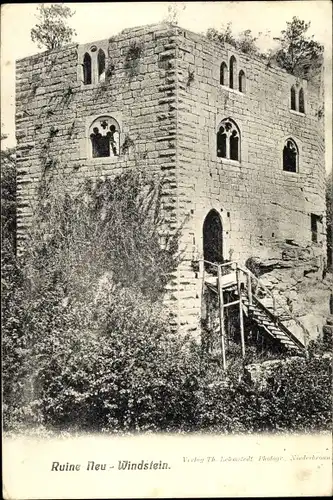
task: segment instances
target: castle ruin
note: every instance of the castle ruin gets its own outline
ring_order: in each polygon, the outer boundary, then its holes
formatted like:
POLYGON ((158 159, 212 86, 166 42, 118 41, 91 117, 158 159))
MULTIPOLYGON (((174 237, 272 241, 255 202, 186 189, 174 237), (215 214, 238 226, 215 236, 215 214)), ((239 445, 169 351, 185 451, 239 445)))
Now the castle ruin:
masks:
POLYGON ((238 262, 244 265, 253 256, 271 273, 270 289, 284 282, 284 272, 288 283, 280 292, 297 295, 297 286, 310 273, 321 274, 326 264, 325 210, 324 122, 321 116, 322 94, 319 83, 300 79, 279 68, 270 66, 264 61, 239 52, 233 46, 216 44, 205 37, 169 24, 160 24, 125 30, 109 39, 81 45, 74 44, 51 52, 45 52, 17 61, 16 105, 18 221, 18 243, 22 242, 31 216, 31 205, 45 164, 51 169, 55 159, 80 178, 97 178, 117 175, 127 168, 142 168, 165 177, 163 205, 171 231, 185 222, 181 242, 185 257, 169 283, 166 297, 172 309, 175 326, 180 330, 199 334, 202 317, 202 259, 213 263, 238 262))

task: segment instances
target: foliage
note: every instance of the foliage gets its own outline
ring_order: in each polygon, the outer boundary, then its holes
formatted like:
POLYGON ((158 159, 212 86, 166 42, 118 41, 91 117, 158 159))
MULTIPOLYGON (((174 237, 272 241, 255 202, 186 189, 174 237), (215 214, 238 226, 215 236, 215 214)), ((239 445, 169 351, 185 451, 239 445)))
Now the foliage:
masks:
POLYGON ((94 303, 76 304, 68 307, 56 300, 56 294, 45 293, 25 315, 25 330, 29 333, 18 341, 20 348, 20 365, 16 361, 7 336, 4 348, 7 363, 5 373, 15 367, 10 380, 4 379, 4 397, 7 404, 8 427, 41 424, 51 428, 66 429, 110 430, 114 431, 170 429, 189 425, 193 412, 189 390, 195 381, 192 368, 189 372, 187 359, 192 355, 184 341, 170 332, 159 306, 149 301, 141 294, 134 290, 115 287, 111 290, 106 287, 94 303))
MULTIPOLYGON (((7 262, 7 260, 12 258, 16 248, 16 163, 15 148, 1 148, 1 230, 2 252, 2 259, 7 262)), ((1 135, 1 141, 5 140, 8 137, 4 134, 1 135)))
POLYGON ((219 382, 208 384, 201 384, 197 397, 200 402, 197 408, 198 422, 198 428, 212 432, 229 433, 286 431, 291 432, 315 432, 319 430, 329 430, 331 425, 331 418, 332 396, 331 392, 332 370, 331 357, 312 357, 307 361, 296 358, 280 364, 276 369, 273 376, 267 377, 267 383, 261 387, 256 387, 244 379, 238 381, 233 372, 233 366, 229 370, 230 375, 227 383, 219 382))
POLYGON ((306 78, 310 78, 319 71, 323 63, 323 46, 312 38, 306 37, 306 34, 311 24, 299 19, 294 16, 291 22, 287 22, 287 28, 281 31, 281 36, 274 39, 279 42, 278 49, 271 50, 268 54, 260 53, 257 44, 258 37, 253 36, 252 31, 248 29, 236 35, 232 32, 232 23, 230 22, 222 26, 220 30, 213 28, 209 28, 206 33, 207 38, 223 45, 227 44, 231 45, 245 54, 254 55, 267 60, 267 65, 276 64, 298 77, 306 78))
POLYGON ((113 179, 98 179, 94 185, 91 181, 76 184, 75 193, 72 187, 73 181, 65 175, 50 172, 49 182, 41 185, 40 200, 36 214, 36 219, 30 237, 34 244, 29 247, 29 257, 32 268, 45 268, 61 278, 64 288, 70 288, 84 295, 95 280, 101 278, 105 272, 110 272, 115 283, 120 283, 124 286, 134 286, 147 296, 160 297, 171 273, 176 267, 181 257, 178 253, 178 242, 179 232, 168 236, 162 249, 159 238, 164 229, 165 221, 161 211, 163 180, 151 177, 143 172, 129 170, 113 179))
POLYGON ((133 41, 130 45, 125 58, 125 64, 124 66, 128 73, 130 77, 131 77, 135 76, 138 72, 140 56, 141 58, 143 51, 143 46, 135 41, 133 41))
POLYGON ((39 48, 45 48, 48 50, 53 50, 62 47, 62 46, 71 42, 72 38, 76 34, 75 30, 67 25, 67 20, 75 14, 70 8, 60 4, 51 4, 47 7, 43 3, 37 7, 38 14, 37 16, 38 22, 35 27, 31 29, 31 38, 33 42, 36 42, 39 48))
POLYGON ((333 200, 332 183, 333 185, 332 171, 327 175, 326 182, 326 222, 327 242, 327 246, 328 268, 331 269, 332 267, 333 242, 333 200))
POLYGON ((243 31, 237 36, 233 34, 232 29, 232 24, 230 21, 226 26, 222 25, 222 27, 219 31, 213 28, 209 28, 206 33, 207 39, 214 41, 223 45, 228 44, 232 46, 246 54, 256 55, 260 53, 256 45, 257 38, 252 35, 252 31, 249 29, 243 31))
POLYGON ((179 20, 179 16, 181 9, 183 12, 186 8, 185 2, 172 2, 168 7, 168 13, 165 19, 166 22, 172 25, 178 25, 179 20))
POLYGON ((159 242, 159 232, 164 223, 160 210, 161 182, 142 173, 128 171, 115 179, 75 185, 66 175, 52 175, 40 185, 39 200, 24 257, 3 278, 3 318, 4 399, 7 427, 16 428, 20 425, 72 426, 117 429, 166 427, 174 425, 179 418, 184 425, 189 402, 183 400, 189 377, 186 360, 189 355, 186 343, 170 332, 167 316, 161 304, 164 287, 180 257, 177 248, 177 234, 167 240, 162 249, 159 242))
MULTIPOLYGON (((122 432, 127 431, 185 431, 252 432, 278 430, 311 432, 328 428, 331 421, 331 362, 325 345, 311 345, 308 360, 297 358, 285 362, 281 361, 262 387, 258 387, 242 375, 243 366, 238 346, 228 346, 228 372, 223 373, 218 363, 214 364, 203 358, 201 348, 190 340, 171 331, 167 312, 162 305, 163 290, 180 258, 177 233, 161 247, 159 237, 165 223, 161 213, 162 181, 143 172, 129 170, 113 179, 99 180, 95 184, 76 182, 65 174, 51 172, 41 183, 38 203, 24 257, 3 269, 2 292, 4 428, 16 431, 38 426, 48 429, 122 432)), ((251 362, 257 362, 254 353, 249 352, 251 362)))
POLYGON ((296 76, 303 78, 308 78, 317 73, 323 63, 323 46, 312 38, 306 37, 306 33, 310 27, 311 23, 307 23, 294 16, 291 22, 287 22, 287 28, 281 31, 281 37, 277 38, 279 42, 279 46, 277 50, 271 54, 271 58, 280 66, 296 76))

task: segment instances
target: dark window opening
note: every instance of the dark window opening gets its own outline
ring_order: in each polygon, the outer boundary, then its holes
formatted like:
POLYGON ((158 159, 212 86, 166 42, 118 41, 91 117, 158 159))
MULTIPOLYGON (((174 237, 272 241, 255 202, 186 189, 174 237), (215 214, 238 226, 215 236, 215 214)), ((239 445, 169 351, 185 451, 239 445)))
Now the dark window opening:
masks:
POLYGON ((317 243, 318 243, 318 238, 319 230, 321 219, 321 217, 315 214, 311 213, 311 230, 312 242, 317 243))
POLYGON ((119 132, 117 128, 114 124, 110 124, 107 119, 104 119, 93 122, 96 123, 97 121, 100 128, 97 126, 92 126, 92 132, 90 136, 92 147, 92 157, 94 158, 115 156, 119 156, 119 132))
POLYGON ((302 87, 299 92, 299 112, 301 113, 305 113, 305 108, 304 95, 304 91, 302 87))
POLYGON ((293 140, 289 139, 288 139, 284 147, 283 152, 283 169, 284 171, 293 172, 297 172, 298 164, 298 152, 297 147, 293 140))
POLYGON ((83 61, 83 82, 85 85, 93 83, 92 82, 92 71, 91 58, 89 54, 87 53, 85 53, 83 61))
POLYGON ((98 73, 99 81, 103 80, 105 77, 105 54, 103 50, 101 49, 99 49, 97 58, 98 66, 98 73))
POLYGON ((234 88, 234 77, 236 62, 236 60, 234 56, 231 56, 230 60, 229 69, 229 86, 230 88, 234 88))
POLYGON ((218 129, 217 136, 217 157, 222 158, 230 159, 231 160, 240 161, 240 134, 236 124, 229 118, 222 121, 218 129))
POLYGON ((239 73, 239 91, 244 93, 245 91, 245 74, 243 70, 242 69, 239 73))
POLYGON ((227 136, 225 133, 225 131, 224 127, 220 127, 220 128, 217 135, 217 156, 222 158, 226 158, 227 150, 226 152, 227 136))
POLYGON ((296 110, 296 93, 295 88, 293 85, 291 88, 291 108, 292 110, 296 110))
POLYGON ((239 142, 239 138, 236 130, 233 130, 231 135, 230 138, 230 159, 234 160, 238 160, 239 142))
POLYGON ((222 85, 226 85, 227 70, 227 66, 226 63, 222 62, 220 68, 220 84, 222 85))

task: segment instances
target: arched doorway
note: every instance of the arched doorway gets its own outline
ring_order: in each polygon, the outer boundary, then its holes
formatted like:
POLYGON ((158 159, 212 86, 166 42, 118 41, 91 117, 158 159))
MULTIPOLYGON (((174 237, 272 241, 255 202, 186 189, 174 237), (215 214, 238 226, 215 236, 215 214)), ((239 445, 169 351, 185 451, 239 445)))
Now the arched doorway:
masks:
POLYGON ((203 248, 204 260, 215 263, 223 263, 223 229, 221 220, 220 216, 216 210, 212 209, 207 215, 204 221, 203 228, 203 248))

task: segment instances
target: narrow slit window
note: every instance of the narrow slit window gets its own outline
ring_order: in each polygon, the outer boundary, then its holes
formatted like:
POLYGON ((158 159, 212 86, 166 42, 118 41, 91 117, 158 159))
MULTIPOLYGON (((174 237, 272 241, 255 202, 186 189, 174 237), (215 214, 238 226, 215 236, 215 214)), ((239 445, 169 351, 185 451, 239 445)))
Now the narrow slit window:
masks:
POLYGON ((85 53, 83 61, 83 81, 84 85, 87 85, 92 83, 92 69, 91 56, 87 53, 85 53))
POLYGON ((104 81, 105 79, 105 54, 103 50, 101 49, 99 49, 97 57, 98 69, 98 77, 99 81, 104 81))
POLYGON ((302 87, 299 92, 299 112, 301 113, 305 113, 305 108, 304 95, 304 91, 302 87))
POLYGON ((238 161, 239 157, 238 158, 239 150, 239 138, 237 130, 233 130, 230 136, 230 159, 238 161))
POLYGON ((236 63, 236 58, 233 56, 232 55, 230 59, 229 70, 229 87, 233 89, 234 88, 235 80, 234 75, 235 77, 236 63))
POLYGON ((319 237, 318 239, 319 234, 321 221, 321 217, 315 214, 311 213, 311 236, 312 242, 317 243, 318 243, 319 237))
POLYGON ((243 70, 242 69, 239 73, 239 91, 243 93, 245 93, 245 74, 243 70))
POLYGON ((225 132, 225 128, 221 125, 217 134, 217 156, 222 158, 226 158, 226 150, 227 136, 225 132))
POLYGON ((227 66, 225 62, 222 62, 220 66, 220 85, 226 85, 227 83, 227 66))
POLYGON ((293 87, 292 85, 290 93, 291 99, 291 110, 296 110, 296 93, 294 85, 293 87))

